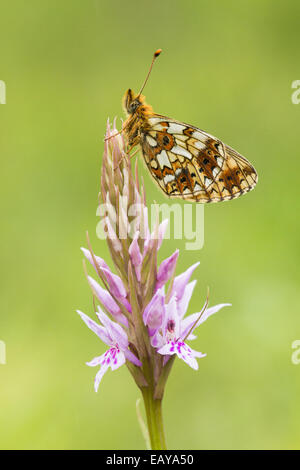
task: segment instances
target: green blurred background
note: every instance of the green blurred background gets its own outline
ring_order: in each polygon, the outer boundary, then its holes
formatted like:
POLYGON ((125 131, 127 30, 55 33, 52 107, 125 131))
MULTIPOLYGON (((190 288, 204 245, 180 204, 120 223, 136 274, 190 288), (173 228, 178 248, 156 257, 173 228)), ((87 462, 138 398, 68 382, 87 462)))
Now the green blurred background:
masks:
MULTIPOLYGON (((299 79, 300 3, 296 1, 168 1, 32 0, 0 1, 0 79, 7 83, 7 105, 0 105, 1 204, 1 296, 0 339, 6 343, 7 365, 0 365, 0 447, 6 449, 143 449, 144 445, 135 414, 135 404, 139 392, 125 367, 106 375, 97 394, 93 390, 94 370, 84 363, 106 348, 75 314, 76 307, 92 315, 92 299, 83 272, 80 246, 85 245, 85 230, 89 231, 95 252, 109 261, 105 243, 96 238, 96 210, 104 132, 107 118, 122 117, 121 98, 128 86, 137 90, 143 81, 154 49, 163 48, 145 92, 155 111, 198 126, 219 137, 249 158, 259 172, 259 183, 254 191, 238 200, 205 207, 205 245, 201 251, 185 251, 185 239, 165 242, 160 253, 160 260, 180 248, 179 273, 198 259, 202 263, 193 276, 199 281, 188 311, 198 311, 210 285, 211 303, 232 302, 232 307, 223 310, 202 326, 193 347, 206 353, 197 373, 178 360, 168 382, 164 404, 164 416, 169 449, 300 448, 300 367, 291 363, 292 342, 300 337, 299 294, 299 131, 300 105, 291 104, 292 82, 299 79)), ((156 188, 138 156, 140 169, 146 181, 148 201, 168 202, 156 188)))

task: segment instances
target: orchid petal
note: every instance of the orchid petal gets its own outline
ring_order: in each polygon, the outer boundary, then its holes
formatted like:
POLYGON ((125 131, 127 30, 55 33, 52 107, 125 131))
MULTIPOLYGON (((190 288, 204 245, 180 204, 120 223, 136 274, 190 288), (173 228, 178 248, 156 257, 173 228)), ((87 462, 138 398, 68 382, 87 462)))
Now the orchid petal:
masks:
POLYGON ((178 248, 172 255, 163 261, 162 262, 159 267, 157 275, 157 281, 156 288, 158 289, 166 283, 171 277, 173 273, 176 266, 177 261, 179 253, 179 252, 178 248))
POLYGON ((108 283, 111 293, 117 298, 125 298, 127 295, 127 293, 123 283, 120 277, 117 275, 111 272, 109 268, 102 267, 101 269, 103 273, 104 273, 108 283))
POLYGON ((94 367, 99 365, 101 364, 104 357, 104 356, 105 353, 100 356, 94 358, 90 361, 85 363, 87 364, 85 365, 91 366, 89 367, 94 367))
POLYGON ((176 354, 175 347, 175 341, 169 341, 168 343, 164 344, 161 348, 157 350, 158 353, 162 355, 171 355, 176 354))
POLYGON ((178 302, 177 300, 177 306, 179 318, 182 319, 186 313, 191 297, 193 293, 194 288, 197 282, 197 280, 195 280, 186 285, 183 296, 182 297, 178 302))
POLYGON ((167 340, 171 338, 176 338, 179 336, 180 330, 180 323, 177 310, 177 306, 176 297, 172 296, 168 304, 166 304, 165 309, 166 310, 165 319, 163 327, 163 331, 164 335, 167 340))
POLYGON ((139 248, 138 239, 139 232, 138 232, 131 243, 128 251, 133 265, 136 267, 141 265, 142 261, 143 258, 139 248))
POLYGON ((164 219, 159 226, 158 231, 158 245, 157 249, 159 250, 162 244, 162 242, 164 238, 167 226, 168 226, 169 221, 168 219, 164 219))
POLYGON ((126 326, 128 326, 128 322, 125 316, 121 312, 119 307, 108 291, 101 287, 92 277, 88 276, 88 281, 93 291, 99 300, 109 313, 119 321, 126 326))
POLYGON ((95 255, 95 254, 92 256, 92 253, 87 249, 83 247, 81 247, 81 249, 84 255, 87 259, 90 262, 97 272, 97 267, 98 267, 98 269, 104 268, 109 269, 109 267, 104 260, 100 257, 95 255), (95 260, 97 264, 97 266, 95 264, 94 261, 95 258, 95 260), (94 258, 93 260, 93 256, 94 256, 94 258))
POLYGON ((95 366, 94 361, 97 362, 101 358, 101 365, 100 369, 96 375, 94 385, 95 390, 97 393, 98 388, 103 376, 107 371, 109 367, 113 370, 116 370, 124 364, 126 360, 124 355, 122 351, 115 347, 113 347, 108 350, 99 358, 94 358, 88 365, 95 366))
POLYGON ((187 334, 192 332, 210 316, 215 313, 216 313, 222 308, 226 306, 231 306, 231 304, 225 303, 223 303, 209 308, 205 310, 201 316, 200 317, 200 312, 192 314, 183 319, 181 323, 181 331, 180 336, 183 340, 187 334))
POLYGON ((207 318, 213 314, 217 313, 218 311, 224 307, 233 305, 229 303, 221 303, 223 304, 218 304, 212 307, 206 309, 205 311, 198 322, 197 321, 197 326, 207 320, 207 318))
POLYGON ((107 364, 103 364, 100 369, 96 375, 94 383, 94 387, 96 393, 97 392, 101 381, 104 375, 107 371, 109 367, 107 364))
POLYGON ((128 338, 126 333, 121 326, 117 323, 113 321, 98 307, 98 312, 96 312, 97 315, 99 319, 106 329, 111 338, 113 339, 115 344, 119 344, 118 345, 122 351, 128 347, 128 338))
POLYGON ((149 228, 148 223, 148 209, 145 205, 144 207, 141 207, 141 212, 142 224, 140 224, 140 237, 145 240, 149 240, 150 236, 149 228))
POLYGON ((93 291, 97 297, 98 299, 109 312, 113 315, 114 315, 120 312, 119 306, 117 304, 112 297, 108 291, 103 288, 90 276, 88 276, 88 281, 93 291))
POLYGON ((123 352, 119 350, 114 350, 116 351, 112 351, 110 357, 110 366, 112 371, 113 371, 125 364, 126 360, 125 356, 123 352))
POLYGON ((204 357, 207 355, 193 350, 185 343, 181 341, 170 341, 159 350, 158 349, 158 353, 165 355, 171 355, 175 354, 181 359, 185 362, 191 367, 196 370, 198 369, 198 365, 196 357, 204 357))
POLYGON ((127 360, 128 360, 134 364, 134 365, 138 366, 142 366, 142 362, 138 359, 134 353, 128 349, 125 349, 123 352, 127 360))
POLYGON ((98 324, 85 314, 77 309, 77 312, 88 327, 106 344, 110 346, 112 345, 112 339, 107 332, 106 329, 98 324))
POLYGON ((107 228, 108 233, 108 237, 111 242, 113 246, 115 251, 121 253, 122 251, 122 245, 117 236, 115 230, 114 230, 108 217, 106 217, 105 220, 107 228))
POLYGON ((201 262, 197 262, 181 274, 175 277, 173 284, 172 291, 172 295, 176 295, 178 301, 180 301, 184 294, 185 289, 193 272, 195 269, 200 263, 201 262))
POLYGON ((154 335, 152 336, 150 340, 152 347, 157 348, 162 348, 165 343, 164 339, 160 333, 158 332, 160 331, 156 331, 154 335))
POLYGON ((165 312, 164 293, 164 288, 160 288, 155 294, 149 303, 146 307, 143 314, 143 318, 144 324, 149 327, 149 333, 151 337, 162 325, 163 320, 165 312))
POLYGON ((194 334, 192 333, 188 335, 186 339, 186 340, 190 340, 188 341, 196 339, 198 337, 194 334))

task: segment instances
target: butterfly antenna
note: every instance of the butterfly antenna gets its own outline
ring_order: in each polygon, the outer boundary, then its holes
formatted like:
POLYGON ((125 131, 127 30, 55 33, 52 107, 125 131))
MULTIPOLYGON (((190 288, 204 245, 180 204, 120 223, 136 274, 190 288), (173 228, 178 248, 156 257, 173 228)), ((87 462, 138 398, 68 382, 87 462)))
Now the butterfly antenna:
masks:
MULTIPOLYGON (((163 49, 159 49, 155 51, 148 73, 140 91, 137 97, 139 97, 141 94, 147 82, 153 67, 155 61, 157 57, 161 54, 162 50, 163 49)), ((121 134, 124 130, 127 127, 125 126, 117 133, 105 138, 104 141, 107 141, 111 139, 111 138, 121 134)), ((126 124, 129 125, 129 122, 126 124)))
POLYGON ((156 50, 153 56, 153 57, 148 73, 140 91, 138 95, 138 97, 140 96, 147 82, 153 67, 155 61, 160 54, 161 54, 162 50, 163 49, 160 49, 156 50))

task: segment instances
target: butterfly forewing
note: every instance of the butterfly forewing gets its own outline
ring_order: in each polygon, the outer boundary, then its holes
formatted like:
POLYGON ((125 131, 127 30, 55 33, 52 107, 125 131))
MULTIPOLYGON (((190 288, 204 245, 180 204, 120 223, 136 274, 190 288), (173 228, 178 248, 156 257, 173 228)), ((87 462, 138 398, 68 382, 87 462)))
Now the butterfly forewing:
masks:
POLYGON ((233 199, 252 189, 257 181, 256 171, 248 161, 234 150, 213 136, 193 126, 156 114, 147 117, 147 125, 140 131, 142 151, 146 162, 151 174, 162 190, 170 197, 176 197, 201 202, 218 202, 233 199))

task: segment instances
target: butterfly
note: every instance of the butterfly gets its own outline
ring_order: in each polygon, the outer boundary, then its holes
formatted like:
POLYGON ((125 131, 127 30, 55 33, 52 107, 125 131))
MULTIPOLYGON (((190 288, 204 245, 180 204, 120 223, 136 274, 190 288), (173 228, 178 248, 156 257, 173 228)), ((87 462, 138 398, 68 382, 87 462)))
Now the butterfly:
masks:
POLYGON ((154 54, 148 74, 140 92, 136 95, 130 88, 126 92, 122 101, 128 117, 124 123, 121 131, 130 150, 137 146, 141 147, 143 156, 151 175, 164 193, 170 197, 205 203, 225 201, 238 197, 254 188, 257 182, 258 177, 255 169, 243 156, 217 138, 194 126, 154 113, 152 107, 145 102, 145 97, 141 94, 150 75, 155 59, 162 53, 160 48, 154 54))

